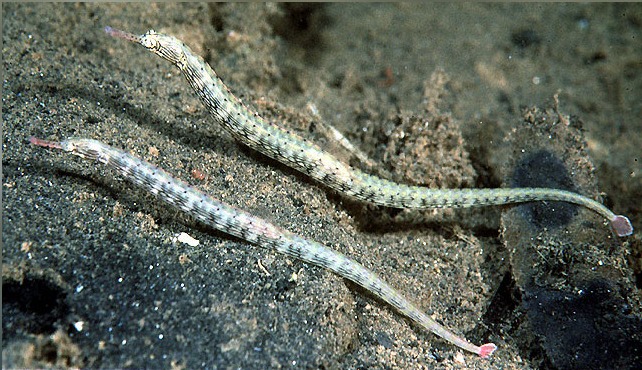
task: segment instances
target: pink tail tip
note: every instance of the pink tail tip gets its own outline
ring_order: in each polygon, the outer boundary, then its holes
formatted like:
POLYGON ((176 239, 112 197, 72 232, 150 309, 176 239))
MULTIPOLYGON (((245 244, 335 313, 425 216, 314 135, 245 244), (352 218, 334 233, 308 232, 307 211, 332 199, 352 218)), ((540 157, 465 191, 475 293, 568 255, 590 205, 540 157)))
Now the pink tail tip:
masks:
POLYGON ((129 33, 121 30, 115 29, 109 26, 105 26, 104 30, 107 34, 113 37, 124 39, 129 41, 138 43, 140 40, 140 36, 129 33))
POLYGON ((632 225, 630 221, 627 217, 621 215, 617 215, 616 217, 611 220, 611 225, 616 234, 621 237, 630 235, 633 233, 633 229, 632 225))
POLYGON ((43 147, 55 149, 62 149, 62 144, 59 142, 50 141, 37 138, 33 136, 29 137, 29 139, 31 144, 43 147))
POLYGON ((492 343, 488 343, 481 346, 479 352, 479 356, 483 358, 486 358, 492 354, 497 348, 498 347, 494 344, 492 343))

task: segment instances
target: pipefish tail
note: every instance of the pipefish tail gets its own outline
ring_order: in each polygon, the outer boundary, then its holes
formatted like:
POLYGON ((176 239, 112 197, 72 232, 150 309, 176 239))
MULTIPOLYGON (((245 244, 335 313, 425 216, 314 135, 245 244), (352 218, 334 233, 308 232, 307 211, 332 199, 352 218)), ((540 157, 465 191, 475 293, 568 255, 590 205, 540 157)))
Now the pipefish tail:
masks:
POLYGON ((436 189, 400 184, 368 174, 345 164, 313 143, 289 131, 263 119, 258 113, 253 111, 234 95, 210 66, 179 39, 151 30, 141 35, 135 35, 106 26, 105 31, 111 36, 138 43, 153 53, 170 62, 178 68, 216 121, 236 139, 253 149, 301 172, 343 194, 363 201, 394 208, 457 208, 500 205, 539 201, 562 201, 586 207, 607 219, 617 236, 627 236, 633 234, 633 228, 628 218, 614 213, 599 202, 576 193, 559 189, 539 188, 457 189, 436 189))
POLYGON ((455 334, 432 319, 394 288, 381 279, 378 275, 341 253, 292 233, 257 217, 215 199, 182 181, 173 177, 163 170, 126 152, 109 146, 98 141, 87 139, 70 139, 60 142, 49 141, 31 137, 30 142, 35 145, 52 149, 59 149, 85 159, 96 161, 115 171, 135 185, 153 194, 158 198, 215 229, 240 238, 258 246, 272 249, 278 252, 329 270, 361 286, 399 311, 420 326, 463 349, 475 353, 484 358, 493 353, 497 347, 493 342, 477 346, 455 334))

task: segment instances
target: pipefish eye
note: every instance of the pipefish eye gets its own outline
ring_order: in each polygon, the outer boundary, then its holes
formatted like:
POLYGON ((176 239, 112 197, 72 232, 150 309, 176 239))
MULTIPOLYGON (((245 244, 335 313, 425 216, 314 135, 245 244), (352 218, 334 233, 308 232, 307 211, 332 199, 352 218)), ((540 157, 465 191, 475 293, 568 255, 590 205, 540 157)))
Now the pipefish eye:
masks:
POLYGON ((142 36, 140 40, 140 44, 146 48, 155 51, 160 49, 161 45, 156 36, 156 34, 148 32, 142 36))
POLYGON ((60 147, 63 151, 70 152, 74 153, 77 152, 76 145, 70 140, 65 140, 60 143, 60 147))

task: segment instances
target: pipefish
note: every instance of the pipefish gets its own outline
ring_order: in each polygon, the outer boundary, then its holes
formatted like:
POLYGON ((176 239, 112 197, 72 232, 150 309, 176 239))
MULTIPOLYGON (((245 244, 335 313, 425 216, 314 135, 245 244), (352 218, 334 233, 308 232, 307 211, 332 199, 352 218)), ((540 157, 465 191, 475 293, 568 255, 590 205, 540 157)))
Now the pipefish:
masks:
POLYGON ((345 164, 313 143, 280 126, 265 120, 236 97, 215 72, 201 57, 193 53, 190 48, 177 38, 150 30, 143 35, 136 35, 106 26, 105 32, 111 36, 140 44, 148 50, 175 65, 181 72, 216 121, 236 139, 251 148, 307 175, 338 192, 363 201, 394 208, 426 209, 431 208, 460 208, 512 204, 537 201, 562 201, 586 207, 604 217, 618 236, 627 236, 633 234, 633 227, 626 216, 616 214, 599 202, 574 192, 549 188, 439 189, 401 184, 368 174, 345 164))

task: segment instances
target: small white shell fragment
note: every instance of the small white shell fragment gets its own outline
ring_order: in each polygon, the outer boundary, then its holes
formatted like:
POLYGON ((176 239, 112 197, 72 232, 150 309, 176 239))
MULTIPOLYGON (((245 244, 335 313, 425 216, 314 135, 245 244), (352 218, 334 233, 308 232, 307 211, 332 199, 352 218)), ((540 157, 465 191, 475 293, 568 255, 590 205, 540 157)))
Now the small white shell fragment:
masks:
POLYGON ((78 321, 74 323, 73 324, 74 328, 79 332, 81 332, 83 330, 85 322, 83 321, 78 321))
POLYGON ((188 234, 184 232, 181 232, 178 236, 176 240, 182 243, 187 244, 192 247, 195 247, 199 245, 200 241, 194 238, 188 234))
POLYGON ((455 355, 453 359, 454 362, 458 364, 465 365, 466 363, 465 357, 464 356, 462 352, 458 351, 455 355))

